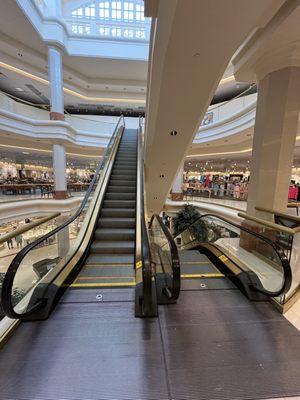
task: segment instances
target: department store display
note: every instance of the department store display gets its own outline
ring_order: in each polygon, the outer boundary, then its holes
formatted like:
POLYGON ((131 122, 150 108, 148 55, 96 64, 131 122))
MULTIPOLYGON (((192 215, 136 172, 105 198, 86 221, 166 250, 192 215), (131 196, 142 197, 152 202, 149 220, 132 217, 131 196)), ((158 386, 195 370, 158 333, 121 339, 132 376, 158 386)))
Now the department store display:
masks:
POLYGON ((242 173, 229 173, 227 174, 219 172, 203 173, 191 172, 191 171, 184 174, 183 193, 187 195, 205 197, 209 197, 231 198, 237 200, 247 200, 248 190, 249 173, 244 174, 242 173))
MULTIPOLYGON (((34 194, 41 193, 42 197, 44 193, 51 193, 54 184, 53 179, 53 172, 52 168, 36 165, 27 165, 10 162, 0 162, 0 193, 3 195, 13 195, 34 194)), ((67 175, 68 189, 71 191, 83 191, 87 190, 89 184, 94 174, 94 169, 67 168, 67 175)))

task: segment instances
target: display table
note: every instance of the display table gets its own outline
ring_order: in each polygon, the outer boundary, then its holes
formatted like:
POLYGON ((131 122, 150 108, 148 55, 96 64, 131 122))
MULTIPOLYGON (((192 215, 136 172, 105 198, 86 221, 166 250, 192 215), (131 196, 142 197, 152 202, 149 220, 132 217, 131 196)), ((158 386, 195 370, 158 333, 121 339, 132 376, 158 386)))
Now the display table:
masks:
POLYGON ((14 184, 2 184, 0 185, 0 189, 1 193, 5 195, 10 194, 16 195, 29 194, 36 194, 36 189, 46 188, 44 189, 49 190, 53 187, 53 183, 40 183, 34 184, 36 183, 20 184, 16 184, 12 183, 14 184))

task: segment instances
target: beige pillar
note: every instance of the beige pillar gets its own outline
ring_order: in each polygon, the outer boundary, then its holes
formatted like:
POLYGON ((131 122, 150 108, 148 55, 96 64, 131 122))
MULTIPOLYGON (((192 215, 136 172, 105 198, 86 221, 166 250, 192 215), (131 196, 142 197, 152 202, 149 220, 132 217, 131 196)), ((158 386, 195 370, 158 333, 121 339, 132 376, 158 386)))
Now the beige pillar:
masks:
POLYGON ((182 189, 183 184, 184 164, 183 162, 173 183, 171 195, 171 199, 174 201, 182 201, 183 199, 183 187, 182 189))
POLYGON ((290 67, 272 72, 261 79, 258 86, 258 96, 256 116, 254 132, 250 180, 247 207, 247 213, 267 218, 269 214, 263 214, 255 209, 256 206, 265 207, 278 210, 285 211, 288 199, 288 191, 290 182, 293 157, 298 125, 300 105, 300 67, 290 67))

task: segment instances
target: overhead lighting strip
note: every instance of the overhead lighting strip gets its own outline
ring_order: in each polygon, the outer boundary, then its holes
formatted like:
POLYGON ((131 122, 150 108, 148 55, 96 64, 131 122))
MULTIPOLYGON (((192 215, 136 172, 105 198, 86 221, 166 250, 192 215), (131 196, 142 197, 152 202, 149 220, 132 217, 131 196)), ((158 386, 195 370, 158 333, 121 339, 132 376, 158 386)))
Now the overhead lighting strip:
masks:
MULTIPOLYGON (((0 144, 0 147, 3 148, 7 148, 18 149, 23 150, 40 152, 52 154, 52 150, 40 149, 33 148, 20 146, 6 145, 4 145, 0 144)), ((68 152, 66 152, 66 155, 69 155, 79 157, 91 158, 95 158, 99 159, 103 156, 101 155, 97 156, 95 155, 85 154, 87 155, 74 153, 68 152)))
MULTIPOLYGON (((239 151, 225 152, 221 152, 205 154, 199 154, 187 155, 186 158, 194 158, 212 156, 225 155, 238 154, 243 153, 252 152, 253 149, 252 148, 248 148, 239 151)), ((298 136, 296 136, 296 140, 300 140, 300 135, 298 136)))
MULTIPOLYGON (((63 91, 66 93, 84 100, 89 101, 98 102, 121 103, 128 103, 139 104, 146 105, 146 101, 141 99, 123 98, 118 98, 96 97, 91 97, 83 95, 73 90, 63 87, 63 91)), ((50 82, 43 78, 37 76, 21 69, 15 67, 9 64, 0 61, 0 66, 10 71, 28 78, 48 86, 50 86, 50 82)))
MULTIPOLYGON (((73 90, 63 87, 63 91, 68 94, 79 98, 87 101, 100 102, 126 103, 140 104, 145 105, 146 101, 141 99, 125 98, 118 98, 96 97, 86 96, 79 93, 73 90)), ((50 85, 50 81, 40 77, 6 63, 0 61, 0 66, 10 71, 28 78, 48 86, 50 85)), ((232 74, 231 76, 221 79, 220 83, 221 85, 229 82, 235 80, 234 76, 232 74)))
POLYGON ((240 150, 241 151, 224 152, 213 153, 205 154, 199 154, 187 155, 187 158, 189 158, 204 157, 209 156, 226 155, 237 154, 251 152, 252 150, 252 148, 246 148, 248 149, 240 150))

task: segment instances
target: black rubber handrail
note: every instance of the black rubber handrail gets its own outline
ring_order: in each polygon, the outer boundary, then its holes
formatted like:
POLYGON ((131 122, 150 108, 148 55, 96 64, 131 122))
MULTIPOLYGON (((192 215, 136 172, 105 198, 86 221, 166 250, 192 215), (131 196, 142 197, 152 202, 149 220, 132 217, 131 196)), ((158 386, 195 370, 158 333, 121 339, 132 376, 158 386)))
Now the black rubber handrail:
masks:
POLYGON ((15 276, 22 261, 27 254, 36 247, 71 224, 83 211, 87 203, 96 181, 105 162, 109 150, 116 137, 122 121, 124 125, 124 116, 121 115, 111 137, 104 155, 98 165, 97 169, 86 193, 78 209, 69 219, 59 226, 26 246, 20 250, 12 261, 5 275, 2 286, 1 297, 2 307, 4 312, 8 317, 16 319, 23 318, 30 316, 45 305, 45 300, 41 299, 28 310, 24 313, 20 314, 16 313, 12 301, 12 293, 15 276))
POLYGON ((164 234, 168 244, 171 253, 172 273, 172 286, 171 295, 170 299, 174 300, 178 299, 180 293, 181 283, 181 277, 180 262, 178 253, 178 249, 174 240, 174 239, 166 225, 164 223, 162 219, 158 214, 154 214, 151 218, 149 225, 149 229, 151 230, 153 222, 156 219, 160 226, 164 234))
POLYGON ((139 121, 138 140, 137 187, 136 193, 137 197, 136 202, 137 208, 136 212, 137 216, 137 225, 141 224, 135 228, 140 230, 140 237, 136 237, 136 247, 135 262, 136 268, 142 268, 142 285, 143 289, 142 298, 142 304, 141 306, 142 310, 141 315, 146 317, 149 316, 153 316, 156 314, 153 297, 153 271, 151 257, 150 246, 146 222, 145 211, 144 186, 144 161, 143 156, 142 133, 142 120, 140 116, 139 121), (138 264, 141 263, 141 266, 138 264))
MULTIPOLYGON (((212 214, 204 214, 198 218, 187 227, 180 232, 175 235, 174 239, 179 236, 184 232, 190 229, 194 225, 204 218, 211 217, 218 219, 259 239, 266 243, 273 248, 281 263, 283 271, 284 277, 283 283, 281 288, 276 291, 269 291, 265 289, 260 288, 252 284, 252 290, 256 291, 271 297, 275 297, 286 294, 290 288, 292 283, 292 272, 289 260, 287 258, 282 248, 274 242, 268 238, 258 233, 254 232, 247 228, 230 221, 228 219, 212 214)), ((186 244, 192 243, 192 241, 186 244)))

